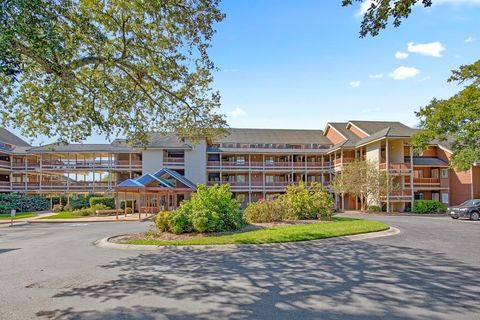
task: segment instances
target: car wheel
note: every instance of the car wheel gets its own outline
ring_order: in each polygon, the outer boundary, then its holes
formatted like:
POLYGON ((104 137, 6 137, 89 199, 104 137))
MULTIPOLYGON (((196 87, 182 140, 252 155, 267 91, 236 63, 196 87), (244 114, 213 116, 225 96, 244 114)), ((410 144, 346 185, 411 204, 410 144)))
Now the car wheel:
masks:
POLYGON ((456 220, 457 219, 460 217, 456 216, 452 216, 451 218, 456 220))
POLYGON ((476 221, 480 219, 480 214, 477 212, 472 212, 470 216, 470 219, 476 221))

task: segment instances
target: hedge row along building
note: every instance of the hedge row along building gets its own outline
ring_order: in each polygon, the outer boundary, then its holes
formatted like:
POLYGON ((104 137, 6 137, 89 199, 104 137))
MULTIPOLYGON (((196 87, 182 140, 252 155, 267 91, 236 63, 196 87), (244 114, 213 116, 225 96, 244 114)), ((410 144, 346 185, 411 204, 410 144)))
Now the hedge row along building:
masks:
MULTIPOLYGON (((125 140, 118 139, 109 144, 80 144, 32 146, 10 132, 0 128, 0 192, 10 192, 46 195, 91 193, 113 193, 118 185, 128 179, 138 179, 145 175, 157 172, 163 168, 173 170, 191 182, 211 185, 229 183, 236 197, 243 203, 271 197, 283 191, 286 186, 303 181, 309 183, 315 180, 330 189, 330 183, 335 175, 346 165, 356 159, 365 159, 376 162, 381 170, 387 170, 401 189, 393 191, 382 200, 385 210, 400 211, 411 205, 413 199, 429 199, 438 200, 448 205, 455 205, 471 198, 480 198, 480 165, 474 164, 469 171, 461 172, 449 168, 449 160, 452 154, 449 144, 433 144, 420 155, 414 155, 409 141, 416 130, 398 122, 362 121, 351 121, 343 123, 327 123, 325 130, 247 129, 230 129, 229 134, 212 142, 202 141, 194 145, 176 137, 152 134, 145 149, 128 146, 125 140)), ((358 200, 348 195, 335 194, 337 206, 343 210, 359 208, 358 200)), ((182 199, 174 199, 175 204, 182 199)))

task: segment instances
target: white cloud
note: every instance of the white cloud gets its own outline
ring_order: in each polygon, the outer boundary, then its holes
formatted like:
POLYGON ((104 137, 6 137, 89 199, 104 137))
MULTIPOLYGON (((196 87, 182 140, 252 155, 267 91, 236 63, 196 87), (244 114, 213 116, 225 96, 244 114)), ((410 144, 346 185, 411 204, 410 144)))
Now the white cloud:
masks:
POLYGON ((408 53, 404 52, 397 51, 395 54, 395 58, 398 59, 406 59, 409 55, 408 53))
POLYGON ((360 86, 361 82, 357 80, 358 81, 352 81, 348 84, 353 88, 358 88, 360 86))
POLYGON ((412 42, 408 43, 407 48, 408 51, 413 53, 417 53, 423 55, 435 57, 441 57, 441 52, 445 51, 447 49, 438 41, 434 42, 421 44, 416 44, 412 42))
POLYGON ((380 74, 373 74, 369 75, 369 77, 371 80, 375 80, 382 79, 384 75, 383 73, 378 73, 380 74))
POLYGON ((364 0, 360 5, 359 9, 356 11, 355 16, 358 17, 363 17, 363 16, 368 10, 371 6, 374 1, 375 0, 364 0))
POLYGON ((236 108, 232 111, 228 112, 228 115, 232 117, 240 117, 246 115, 246 111, 243 109, 238 107, 236 108))
POLYGON ((401 66, 396 69, 391 73, 388 75, 392 78, 396 80, 405 80, 405 79, 414 77, 420 73, 420 70, 413 67, 409 67, 401 66))
POLYGON ((470 43, 476 41, 476 38, 475 38, 471 36, 470 36, 466 38, 465 41, 466 43, 470 43))

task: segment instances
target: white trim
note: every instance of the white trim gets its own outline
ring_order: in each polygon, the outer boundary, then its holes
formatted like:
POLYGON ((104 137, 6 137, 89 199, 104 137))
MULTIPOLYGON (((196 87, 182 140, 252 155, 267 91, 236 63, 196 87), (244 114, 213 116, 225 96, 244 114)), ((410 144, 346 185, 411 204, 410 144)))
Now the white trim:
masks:
POLYGON ((356 125, 349 121, 347 124, 347 129, 349 128, 349 124, 351 126, 353 126, 357 129, 363 133, 367 136, 370 136, 370 134, 369 134, 362 129, 356 125))
POLYGON ((327 134, 328 128, 332 128, 335 131, 342 137, 346 140, 348 140, 348 138, 346 137, 339 131, 335 128, 329 123, 327 123, 327 127, 325 131, 325 137, 327 134))

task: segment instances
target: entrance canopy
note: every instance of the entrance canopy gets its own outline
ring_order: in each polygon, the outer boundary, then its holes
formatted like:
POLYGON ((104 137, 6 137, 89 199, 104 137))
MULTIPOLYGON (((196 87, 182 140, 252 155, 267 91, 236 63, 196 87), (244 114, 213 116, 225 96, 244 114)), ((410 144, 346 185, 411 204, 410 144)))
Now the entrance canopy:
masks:
POLYGON ((131 207, 132 211, 153 213, 162 210, 170 210, 175 209, 182 200, 189 197, 191 193, 196 190, 196 185, 179 173, 170 169, 164 168, 152 174, 146 174, 134 179, 128 179, 122 182, 115 187, 115 197, 117 212, 122 202, 126 214, 126 208, 131 207))

